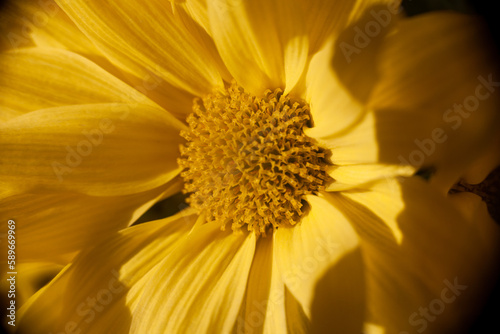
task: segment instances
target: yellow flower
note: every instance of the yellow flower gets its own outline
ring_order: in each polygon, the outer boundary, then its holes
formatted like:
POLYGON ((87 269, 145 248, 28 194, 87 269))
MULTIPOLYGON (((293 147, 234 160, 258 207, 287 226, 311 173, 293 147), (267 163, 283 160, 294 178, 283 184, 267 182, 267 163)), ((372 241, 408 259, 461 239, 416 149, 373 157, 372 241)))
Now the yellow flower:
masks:
POLYGON ((497 125, 495 111, 497 83, 492 71, 493 59, 483 50, 474 18, 444 12, 406 20, 391 1, 225 1, 135 1, 59 0, 59 8, 48 2, 20 4, 21 17, 48 18, 31 22, 33 48, 19 48, 24 42, 21 32, 8 34, 13 49, 2 54, 0 93, 2 110, 0 184, 8 218, 16 220, 19 236, 19 257, 26 261, 49 260, 70 264, 49 284, 28 300, 20 314, 19 332, 114 333, 340 332, 438 332, 453 329, 472 315, 466 306, 483 295, 487 285, 479 286, 494 258, 494 236, 481 233, 481 228, 464 217, 442 193, 468 166, 497 125), (182 189, 191 193, 191 207, 165 219, 118 230, 130 224, 153 203, 182 189), (436 169, 432 186, 417 178, 399 179, 423 167, 436 169))

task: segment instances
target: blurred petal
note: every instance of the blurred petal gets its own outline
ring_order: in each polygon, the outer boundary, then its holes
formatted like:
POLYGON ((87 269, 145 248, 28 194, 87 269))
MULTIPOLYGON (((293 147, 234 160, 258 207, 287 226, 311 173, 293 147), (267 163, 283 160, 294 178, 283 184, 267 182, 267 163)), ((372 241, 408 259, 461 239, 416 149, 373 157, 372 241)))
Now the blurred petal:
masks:
MULTIPOLYGON (((99 52, 92 43, 77 27, 56 3, 51 0, 36 1, 28 0, 17 1, 9 2, 4 15, 11 16, 7 18, 19 23, 22 27, 18 33, 24 37, 30 36, 36 46, 51 47, 70 50, 77 53, 89 55, 99 54, 99 52)), ((24 47, 29 46, 20 44, 16 47, 24 47)))
MULTIPOLYGON (((437 171, 435 178, 442 179, 441 183, 450 185, 463 174, 470 161, 482 151, 476 148, 481 147, 491 140, 499 120, 498 108, 500 96, 495 90, 499 84, 496 76, 497 62, 483 38, 486 34, 479 21, 473 17, 454 13, 445 13, 441 12, 417 16, 400 22, 393 34, 387 35, 379 55, 377 69, 380 74, 380 79, 374 89, 369 102, 370 107, 377 110, 380 115, 376 119, 377 123, 385 122, 384 118, 398 119, 384 111, 401 110, 401 119, 405 116, 406 122, 399 121, 398 133, 407 133, 412 135, 400 138, 402 149, 405 142, 408 148, 400 150, 397 154, 391 150, 385 151, 384 146, 380 145, 379 159, 387 162, 396 160, 400 163, 409 163, 417 168, 430 166, 434 166, 437 171), (428 126, 422 126, 420 132, 414 131, 418 118, 420 123, 427 122, 428 126), (437 40, 441 42, 429 44, 429 40, 437 40)), ((383 128, 377 127, 377 140, 384 138, 383 128)))
MULTIPOLYGON (((374 164, 408 166, 417 170, 423 167, 432 167, 437 170, 436 181, 449 186, 462 175, 471 162, 482 150, 477 149, 492 139, 492 131, 500 116, 495 112, 499 96, 492 94, 498 84, 492 75, 494 67, 492 57, 480 41, 482 34, 477 21, 459 14, 445 13, 432 13, 413 18, 394 21, 392 32, 375 37, 352 59, 331 51, 331 65, 341 88, 339 105, 344 107, 345 111, 314 108, 314 100, 321 101, 321 89, 315 87, 313 71, 310 76, 308 94, 311 99, 315 128, 306 130, 306 134, 318 140, 321 145, 332 150, 332 162, 338 166, 361 164, 374 164), (452 36, 444 38, 442 43, 427 44, 434 36, 452 36), (367 111, 363 113, 349 98, 364 104, 367 111), (347 126, 342 133, 335 124, 337 117, 340 125, 347 126), (466 106, 456 104, 462 101, 466 106), (475 113, 469 112, 472 107, 475 113)), ((324 49, 313 60, 313 65, 322 59, 327 64, 328 55, 324 49)), ((337 39, 335 50, 339 48, 342 42, 353 40, 350 33, 337 39)), ((410 175, 411 170, 394 168, 394 175, 410 175)), ((341 189, 347 188, 341 184, 351 182, 340 180, 341 189)), ((359 24, 363 24, 368 19, 364 18, 359 24)), ((385 172, 377 177, 384 177, 385 172)), ((338 171, 343 176, 339 166, 338 171)))
POLYGON ((378 22, 383 22, 384 26, 389 24, 392 20, 400 11, 400 1, 390 0, 358 0, 354 1, 342 0, 332 1, 312 0, 303 0, 304 11, 302 12, 305 17, 307 29, 310 40, 311 50, 316 51, 321 48, 324 42, 333 35, 337 35, 350 24, 356 21, 363 14, 367 13, 367 9, 371 9, 372 20, 379 18, 378 22))
MULTIPOLYGON (((63 265, 45 262, 33 262, 31 263, 17 263, 16 268, 17 275, 16 278, 16 308, 18 309, 36 292, 51 279, 56 276, 59 271, 63 268, 63 265)), ((9 293, 10 284, 6 285, 1 284, 3 295, 8 295, 9 293)), ((2 282, 10 282, 6 279, 10 278, 8 273, 2 274, 2 282)))
POLYGON ((179 134, 184 125, 160 109, 142 105, 131 105, 114 103, 70 106, 43 109, 20 116, 0 125, 0 174, 2 178, 0 183, 7 194, 13 195, 17 193, 45 190, 65 190, 81 192, 90 195, 106 196, 131 194, 155 188, 167 182, 179 173, 176 159, 181 141, 179 134))

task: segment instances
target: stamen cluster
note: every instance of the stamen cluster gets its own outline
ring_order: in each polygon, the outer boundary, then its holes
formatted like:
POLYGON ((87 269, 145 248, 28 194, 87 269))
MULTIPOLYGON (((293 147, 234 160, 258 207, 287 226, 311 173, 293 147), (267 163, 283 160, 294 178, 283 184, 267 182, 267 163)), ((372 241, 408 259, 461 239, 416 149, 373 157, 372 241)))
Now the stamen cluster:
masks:
POLYGON ((304 135, 302 128, 311 120, 308 106, 282 94, 281 90, 267 91, 263 97, 256 97, 247 93, 234 83, 224 92, 215 93, 195 101, 192 114, 187 118, 191 131, 180 133, 187 141, 186 145, 181 147, 181 157, 178 164, 185 169, 181 174, 185 181, 184 193, 190 193, 188 200, 191 206, 204 213, 208 221, 219 221, 223 229, 229 225, 235 231, 239 231, 245 224, 249 231, 265 235, 269 228, 297 224, 307 209, 306 195, 318 193, 331 178, 326 173, 327 164, 325 151, 316 145, 312 139, 304 135))

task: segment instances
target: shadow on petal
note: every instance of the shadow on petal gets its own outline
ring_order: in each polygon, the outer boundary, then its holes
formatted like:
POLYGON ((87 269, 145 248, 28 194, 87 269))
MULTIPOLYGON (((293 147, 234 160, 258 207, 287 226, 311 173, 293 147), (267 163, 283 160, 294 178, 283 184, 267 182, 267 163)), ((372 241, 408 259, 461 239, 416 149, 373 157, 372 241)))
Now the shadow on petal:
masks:
POLYGON ((366 301, 364 268, 361 250, 358 248, 344 256, 332 267, 331 267, 319 281, 316 287, 311 311, 312 333, 361 333, 365 319, 365 309, 366 301))

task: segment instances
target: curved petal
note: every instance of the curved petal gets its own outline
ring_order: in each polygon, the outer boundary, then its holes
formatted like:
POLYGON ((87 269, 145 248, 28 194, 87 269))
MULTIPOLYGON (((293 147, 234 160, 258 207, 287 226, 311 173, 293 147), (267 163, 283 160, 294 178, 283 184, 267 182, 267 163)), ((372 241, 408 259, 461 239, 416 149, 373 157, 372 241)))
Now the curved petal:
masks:
POLYGON ((183 244, 177 248, 175 252, 161 262, 156 268, 152 280, 145 288, 140 299, 132 311, 133 318, 131 328, 131 333, 177 333, 184 332, 207 333, 226 333, 234 326, 242 302, 255 249, 256 239, 255 234, 243 234, 239 235, 221 232, 219 223, 208 223, 193 231, 183 244), (162 317, 157 316, 162 313, 162 317))
POLYGON ((7 194, 13 195, 17 193, 45 190, 64 190, 81 192, 90 195, 123 195, 146 191, 166 183, 180 172, 176 160, 181 139, 178 132, 185 126, 161 109, 143 105, 116 104, 103 104, 81 105, 43 109, 20 116, 0 125, 0 172, 2 176, 0 183, 7 194))
POLYGON ((213 88, 221 87, 223 83, 211 57, 188 31, 181 26, 175 19, 169 3, 160 1, 151 1, 146 3, 137 1, 91 1, 83 0, 71 1, 61 0, 57 2, 84 33, 110 58, 112 62, 139 78, 147 77, 151 73, 173 85, 196 95, 203 95, 212 92, 213 88))
POLYGON ((345 199, 338 202, 340 208, 349 218, 360 237, 367 281, 367 321, 381 326, 389 333, 404 331, 455 332, 462 327, 478 308, 489 289, 498 255, 487 246, 478 226, 465 220, 462 215, 445 196, 441 195, 431 186, 418 178, 411 178, 401 182, 380 182, 373 192, 352 192, 344 196, 345 199), (398 227, 402 235, 402 239, 399 243, 394 236, 394 226, 398 227))
POLYGON ((300 18, 300 7, 295 4, 286 3, 281 1, 238 1, 223 0, 207 2, 210 22, 210 30, 221 55, 228 69, 239 84, 249 91, 257 95, 262 94, 265 89, 284 88, 286 93, 291 91, 301 76, 307 61, 308 51, 308 40, 302 27, 303 22, 300 18), (252 75, 247 72, 250 66, 252 75))
MULTIPOLYGON (((16 222, 17 250, 18 262, 35 261, 50 261, 65 264, 69 262, 75 253, 89 245, 95 244, 132 223, 161 197, 170 195, 181 190, 182 186, 180 180, 178 179, 168 184, 142 193, 123 196, 103 197, 96 197, 82 194, 65 192, 45 194, 24 194, 16 195, 0 201, 3 208, 2 219, 11 219, 16 222)), ((0 226, 0 233, 6 232, 7 225, 0 226)))
POLYGON ((0 56, 0 105, 4 108, 9 108, 16 111, 18 115, 40 109, 59 106, 83 104, 114 102, 131 102, 154 106, 154 103, 135 90, 85 58, 69 51, 46 48, 29 48, 5 53, 0 56))
POLYGON ((311 207, 310 211, 302 220, 300 224, 291 228, 280 228, 274 235, 275 248, 274 257, 276 264, 287 287, 302 306, 307 317, 311 318, 311 307, 315 285, 328 268, 334 264, 345 254, 357 246, 358 239, 356 234, 343 214, 323 196, 316 196, 310 195, 307 200, 311 207))
POLYGON ((343 131, 348 131, 349 127, 359 122, 364 114, 367 112, 366 107, 352 96, 349 93, 345 88, 331 65, 334 49, 333 38, 318 53, 314 55, 310 62, 307 74, 306 90, 306 99, 310 106, 311 114, 314 127, 308 131, 308 135, 312 137, 321 137, 327 135, 333 135, 343 131))
POLYGON ((91 333, 129 333, 131 321, 130 312, 138 286, 143 287, 144 280, 152 269, 181 244, 196 221, 196 217, 191 210, 186 210, 170 218, 143 224, 125 229, 93 248, 82 253, 69 265, 47 286, 34 295, 20 311, 19 318, 19 333, 29 333, 35 323, 39 332, 60 332, 68 329, 91 333))

